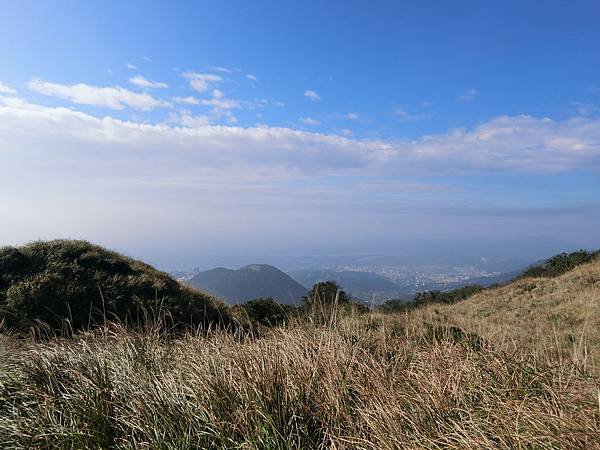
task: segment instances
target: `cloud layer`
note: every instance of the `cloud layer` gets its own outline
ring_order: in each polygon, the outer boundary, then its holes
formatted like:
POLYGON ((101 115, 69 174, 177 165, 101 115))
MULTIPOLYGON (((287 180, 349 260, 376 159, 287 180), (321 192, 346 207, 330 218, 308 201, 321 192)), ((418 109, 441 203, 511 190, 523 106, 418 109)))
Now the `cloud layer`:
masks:
MULTIPOLYGON (((51 143, 80 157, 91 151, 115 155, 117 161, 132 155, 142 155, 147 159, 184 159, 186 169, 210 170, 232 172, 243 178, 251 178, 257 171, 279 179, 287 177, 336 176, 341 174, 374 176, 415 174, 430 175, 456 174, 490 170, 539 172, 600 169, 600 119, 574 118, 562 121, 526 116, 502 116, 470 129, 456 129, 444 134, 429 135, 410 141, 358 140, 331 134, 314 133, 281 127, 245 127, 209 125, 208 120, 192 120, 194 116, 181 116, 178 125, 141 123, 108 117, 100 118, 72 109, 42 106, 11 96, 0 97, 0 135, 4 140, 3 150, 22 152, 35 149, 51 152, 51 143)), ((220 97, 202 101, 217 109, 236 108, 236 102, 220 97)), ((97 103, 92 90, 83 87, 83 92, 70 93, 84 103, 97 103)), ((123 106, 126 96, 117 98, 101 98, 105 105, 118 109, 123 106)), ((129 100, 141 108, 150 106, 133 98, 129 100)), ((31 82, 42 91, 49 87, 41 82, 31 82)), ((315 125, 312 119, 303 119, 304 124, 315 125)))

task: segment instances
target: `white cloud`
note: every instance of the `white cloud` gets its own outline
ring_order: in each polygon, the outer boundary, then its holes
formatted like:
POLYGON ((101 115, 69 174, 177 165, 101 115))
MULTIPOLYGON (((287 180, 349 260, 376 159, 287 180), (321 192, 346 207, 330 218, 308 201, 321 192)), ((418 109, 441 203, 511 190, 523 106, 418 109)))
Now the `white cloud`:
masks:
POLYGON ((137 66, 134 65, 130 63, 126 63, 126 67, 130 70, 137 70, 137 66))
POLYGON ((152 62, 152 59, 150 57, 146 56, 142 56, 141 59, 146 62, 152 62))
POLYGON ((172 97, 171 100, 175 103, 180 104, 195 105, 199 105, 200 101, 196 98, 192 96, 188 96, 184 97, 172 97))
POLYGON ((250 80, 256 82, 258 81, 257 77, 253 74, 246 74, 245 77, 250 80))
POLYGON ((317 126, 321 124, 321 122, 315 119, 307 117, 302 117, 298 120, 302 123, 306 125, 313 126, 317 126))
POLYGON ((158 82, 146 79, 146 78, 140 75, 135 76, 131 78, 130 77, 129 82, 137 86, 142 88, 153 89, 160 89, 169 88, 168 84, 162 82, 158 82))
POLYGON ((110 109, 119 110, 129 107, 140 110, 151 110, 160 107, 166 107, 171 104, 155 98, 146 93, 136 93, 118 86, 108 87, 101 87, 85 84, 66 85, 55 83, 47 82, 40 79, 32 79, 28 84, 29 89, 44 95, 57 97, 75 103, 110 108, 110 109))
POLYGON ((313 90, 307 90, 304 92, 304 96, 310 99, 310 100, 317 101, 321 100, 321 98, 318 93, 313 90))
POLYGON ((452 130, 445 134, 424 136, 420 139, 399 145, 396 152, 408 151, 422 167, 428 166, 428 170, 442 172, 446 171, 499 170, 534 171, 560 171, 580 169, 600 170, 600 121, 578 117, 563 121, 555 121, 548 118, 539 118, 524 116, 500 116, 472 129, 462 129, 452 130))
POLYGON ((210 89, 212 85, 216 84, 222 81, 222 77, 218 75, 213 74, 190 72, 185 72, 181 75, 189 81, 191 87, 198 92, 203 93, 210 89))
POLYGON ((208 116, 204 115, 192 115, 189 111, 185 111, 178 114, 171 113, 169 116, 168 122, 178 124, 190 128, 195 128, 207 126, 211 124, 211 120, 208 116))
POLYGON ((17 94, 17 91, 9 86, 0 82, 0 94, 4 94, 13 95, 17 94))
POLYGON ((216 90, 213 90, 212 95, 214 98, 223 98, 224 95, 222 91, 218 89, 214 89, 216 90))
POLYGON ((479 94, 478 90, 472 88, 464 90, 457 98, 457 101, 461 102, 465 102, 474 100, 479 94))
POLYGON ((345 114, 344 118, 350 120, 357 120, 359 117, 358 113, 350 112, 346 114, 345 114))

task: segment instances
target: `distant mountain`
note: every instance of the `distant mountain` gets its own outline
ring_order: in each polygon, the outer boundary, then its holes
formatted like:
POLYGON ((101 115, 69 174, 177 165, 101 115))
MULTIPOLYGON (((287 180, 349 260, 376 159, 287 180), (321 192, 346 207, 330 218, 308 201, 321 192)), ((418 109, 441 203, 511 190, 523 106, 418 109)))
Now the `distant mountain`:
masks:
MULTIPOLYGON (((315 283, 323 281, 336 281, 347 293, 365 300, 370 300, 374 295, 384 293, 392 293, 396 294, 404 290, 403 288, 387 278, 377 274, 369 272, 349 271, 338 271, 323 269, 304 269, 287 272, 291 277, 307 288, 312 287, 315 283)), ((390 297, 389 295, 383 297, 390 297)))
POLYGON ((188 285, 213 294, 232 304, 238 304, 254 299, 265 297, 271 297, 284 304, 290 304, 299 302, 302 296, 307 295, 307 289, 288 275, 271 265, 254 264, 235 270, 223 268, 217 268, 198 273, 186 281, 188 285))

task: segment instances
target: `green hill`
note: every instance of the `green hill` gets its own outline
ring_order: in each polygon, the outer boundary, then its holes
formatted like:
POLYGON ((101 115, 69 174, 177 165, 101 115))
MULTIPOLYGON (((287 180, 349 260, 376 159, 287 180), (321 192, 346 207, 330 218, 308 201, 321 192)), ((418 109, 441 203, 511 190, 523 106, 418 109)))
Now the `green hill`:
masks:
POLYGON ((231 324, 231 318, 226 306, 211 296, 181 285, 168 275, 146 264, 84 241, 56 240, 47 242, 39 241, 20 247, 6 247, 0 249, 0 318, 8 328, 22 329, 40 322, 46 323, 53 328, 61 328, 67 319, 74 329, 84 329, 107 318, 136 323, 159 310, 168 315, 175 325, 208 326, 214 324, 227 326, 231 324))
POLYGON ((307 289, 289 276, 273 266, 261 264, 254 264, 235 270, 223 268, 217 268, 199 273, 186 282, 191 286, 211 293, 223 299, 232 304, 237 304, 259 298, 270 297, 284 304, 292 304, 297 302, 307 293, 307 289))

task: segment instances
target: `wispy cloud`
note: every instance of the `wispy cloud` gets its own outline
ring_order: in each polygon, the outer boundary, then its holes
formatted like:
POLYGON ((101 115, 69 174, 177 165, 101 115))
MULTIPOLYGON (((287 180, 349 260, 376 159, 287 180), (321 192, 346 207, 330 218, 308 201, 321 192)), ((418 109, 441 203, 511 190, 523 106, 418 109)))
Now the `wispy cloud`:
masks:
POLYGON ((590 84, 587 88, 588 93, 595 95, 600 94, 600 86, 592 84, 590 84))
POLYGON ((188 96, 184 97, 172 97, 171 100, 175 103, 180 104, 195 105, 199 105, 200 101, 196 98, 192 96, 188 96))
POLYGON ((108 109, 120 110, 128 107, 140 110, 150 110, 171 105, 167 102, 153 97, 146 93, 137 93, 121 87, 120 86, 102 87, 85 84, 66 85, 44 81, 36 78, 31 80, 28 84, 28 88, 33 91, 44 95, 57 97, 78 104, 82 104, 110 108, 108 109))
POLYGON ((224 73, 233 73, 233 70, 231 69, 220 66, 212 66, 208 68, 212 71, 214 71, 224 73))
POLYGON ((11 87, 7 85, 0 82, 0 94, 4 94, 13 95, 17 94, 17 91, 11 87))
POLYGON ((473 88, 472 88, 464 90, 457 98, 457 101, 462 102, 466 102, 474 100, 479 94, 478 90, 473 88))
POLYGON ((245 77, 250 80, 257 83, 258 79, 254 74, 246 74, 245 77))
POLYGON ((149 89, 160 89, 169 88, 168 84, 162 82, 158 82, 146 79, 146 78, 140 75, 136 76, 131 78, 130 77, 129 82, 139 87, 149 89))
POLYGON ((181 75, 189 81, 191 87, 198 92, 203 93, 210 89, 213 85, 218 83, 222 81, 222 77, 218 75, 207 73, 185 72, 181 75))
POLYGON ((352 112, 348 112, 348 113, 344 115, 344 118, 350 120, 355 120, 359 119, 359 115, 356 113, 352 112))
POLYGON ((402 122, 417 121, 429 117, 429 115, 422 113, 409 113, 406 109, 400 108, 395 108, 392 114, 398 121, 402 122))
POLYGON ((353 133, 352 130, 351 130, 347 128, 343 128, 339 129, 335 129, 333 130, 334 134, 337 134, 341 136, 348 137, 352 136, 353 133))
POLYGON ((222 97, 214 97, 210 99, 205 99, 201 100, 201 105, 209 106, 213 107, 213 112, 218 113, 226 110, 237 109, 241 107, 241 105, 239 101, 222 97))
POLYGON ((301 117, 299 120, 301 123, 310 126, 317 126, 321 124, 322 123, 318 120, 308 117, 301 117))
POLYGON ((126 67, 130 70, 137 70, 137 66, 134 66, 136 65, 130 63, 126 63, 126 67))
POLYGON ((208 99, 203 99, 199 102, 203 105, 212 107, 211 113, 214 118, 224 117, 231 123, 237 123, 237 118, 232 114, 231 110, 242 108, 242 102, 225 97, 224 93, 218 89, 214 89, 212 93, 212 98, 208 99))
POLYGON ((574 113, 581 116, 588 116, 598 112, 598 108, 590 102, 570 102, 570 106, 574 113))
POLYGON ((318 93, 313 90, 306 90, 303 95, 313 101, 317 101, 321 100, 321 98, 318 93))

